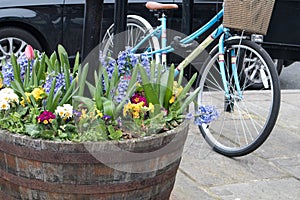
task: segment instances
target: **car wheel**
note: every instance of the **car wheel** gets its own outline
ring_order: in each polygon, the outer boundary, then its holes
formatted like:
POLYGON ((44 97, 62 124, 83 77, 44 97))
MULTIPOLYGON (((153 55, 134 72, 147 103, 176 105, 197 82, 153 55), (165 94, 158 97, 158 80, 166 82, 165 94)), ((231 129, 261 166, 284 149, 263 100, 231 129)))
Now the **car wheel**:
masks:
POLYGON ((35 49, 40 49, 41 51, 42 47, 38 40, 32 34, 25 30, 19 28, 13 27, 7 27, 5 28, 1 28, 0 31, 0 59, 1 63, 4 60, 9 60, 12 53, 13 53, 17 56, 19 56, 23 51, 24 53, 27 44, 29 44, 35 49))

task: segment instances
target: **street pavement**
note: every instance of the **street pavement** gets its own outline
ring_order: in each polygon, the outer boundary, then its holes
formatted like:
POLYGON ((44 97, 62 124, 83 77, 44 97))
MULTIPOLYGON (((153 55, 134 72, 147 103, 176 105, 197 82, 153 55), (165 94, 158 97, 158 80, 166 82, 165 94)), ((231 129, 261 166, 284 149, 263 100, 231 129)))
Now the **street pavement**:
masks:
POLYGON ((232 200, 255 200, 259 199, 266 200, 296 200, 300 199, 300 103, 300 90, 282 90, 282 98, 280 114, 275 127, 266 142, 256 151, 246 156, 237 158, 229 158, 213 152, 200 135, 197 127, 191 123, 188 137, 186 143, 181 163, 178 171, 174 188, 171 195, 170 200, 213 200, 217 199, 232 200))

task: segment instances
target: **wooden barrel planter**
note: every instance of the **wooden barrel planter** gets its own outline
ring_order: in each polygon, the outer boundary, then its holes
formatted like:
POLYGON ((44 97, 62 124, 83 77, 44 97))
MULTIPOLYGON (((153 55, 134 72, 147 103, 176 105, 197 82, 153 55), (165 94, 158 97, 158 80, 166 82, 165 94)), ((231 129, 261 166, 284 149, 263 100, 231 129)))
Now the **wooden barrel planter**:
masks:
POLYGON ((13 134, 6 131, 0 130, 0 199, 35 199, 40 200, 44 199, 48 200, 63 199, 77 200, 94 199, 134 200, 151 199, 163 200, 169 198, 174 185, 176 173, 180 163, 182 151, 188 131, 188 123, 183 123, 175 129, 164 133, 149 137, 118 142, 114 141, 78 143, 49 141, 38 139, 33 139, 27 136, 17 134, 13 134))

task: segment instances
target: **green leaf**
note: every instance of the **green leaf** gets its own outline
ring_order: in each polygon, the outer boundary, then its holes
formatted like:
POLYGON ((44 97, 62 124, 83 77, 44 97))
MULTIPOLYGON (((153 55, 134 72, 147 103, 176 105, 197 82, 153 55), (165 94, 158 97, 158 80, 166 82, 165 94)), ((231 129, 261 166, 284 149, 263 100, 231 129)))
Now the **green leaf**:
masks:
POLYGON ((74 89, 75 87, 76 82, 74 79, 71 85, 67 91, 66 91, 64 95, 63 93, 63 97, 59 104, 60 105, 66 104, 67 103, 71 103, 68 101, 70 101, 73 95, 75 95, 78 89, 79 88, 74 89))
POLYGON ((109 125, 111 126, 107 126, 109 127, 107 128, 109 133, 109 138, 113 140, 120 140, 123 134, 122 135, 122 131, 118 130, 115 130, 113 126, 109 125))
POLYGON ((88 110, 90 110, 94 108, 94 106, 95 102, 91 99, 87 97, 79 96, 73 96, 73 100, 78 102, 80 103, 84 103, 87 107, 88 110))
POLYGON ((187 94, 190 90, 190 89, 192 86, 197 77, 197 73, 195 73, 187 84, 183 89, 177 98, 176 101, 180 101, 185 98, 187 94))
POLYGON ((32 137, 38 137, 40 133, 39 126, 35 124, 27 124, 29 125, 25 125, 25 127, 26 133, 32 137))
POLYGON ((46 104, 46 110, 50 110, 54 97, 54 91, 56 84, 56 79, 54 79, 51 86, 50 91, 48 95, 48 96, 46 104))
POLYGON ((77 95, 79 96, 83 96, 85 87, 85 84, 89 68, 89 65, 87 64, 85 64, 83 68, 79 68, 78 76, 76 78, 78 81, 78 85, 79 89, 77 95))
POLYGON ((68 90, 70 86, 70 71, 65 63, 64 64, 63 71, 65 80, 66 88, 66 90, 68 90))
POLYGON ((108 100, 104 101, 103 102, 103 108, 104 114, 112 117, 115 118, 115 104, 112 102, 114 101, 108 100))
POLYGON ((86 80, 86 84, 88 88, 91 95, 92 96, 94 97, 95 96, 96 88, 96 87, 87 81, 86 80))
POLYGON ((61 65, 64 69, 69 71, 70 70, 70 66, 68 58, 68 55, 65 49, 62 45, 59 44, 58 47, 58 52, 61 65))
POLYGON ((141 75, 142 81, 143 86, 145 94, 147 101, 148 102, 154 104, 152 105, 159 104, 159 102, 157 94, 155 94, 155 91, 151 84, 146 72, 144 68, 140 65, 136 66, 138 67, 141 75))
POLYGON ((46 68, 46 59, 47 55, 46 57, 45 53, 43 53, 41 58, 40 63, 37 74, 37 76, 39 83, 40 84, 42 80, 45 80, 46 68))
POLYGON ((169 102, 172 96, 173 91, 174 77, 174 65, 172 64, 169 70, 168 80, 167 82, 166 89, 164 97, 164 103, 163 105, 165 109, 168 109, 169 107, 169 102))
POLYGON ((184 74, 184 70, 180 70, 180 73, 178 79, 178 85, 181 85, 182 83, 183 76, 184 74))
POLYGON ((18 82, 18 84, 19 82, 22 88, 23 88, 22 82, 20 76, 20 66, 17 62, 16 56, 13 54, 11 54, 11 62, 13 67, 14 81, 18 82))
POLYGON ((73 77, 74 75, 78 70, 80 65, 80 55, 78 51, 76 54, 74 65, 73 68, 73 77))
POLYGON ((97 82, 96 87, 96 89, 94 95, 96 103, 96 106, 98 110, 102 110, 104 106, 103 104, 102 97, 102 83, 101 79, 97 82))
POLYGON ((187 108, 190 104, 197 96, 199 91, 200 91, 200 87, 199 87, 191 94, 190 95, 185 101, 184 101, 179 110, 176 111, 177 115, 179 115, 183 113, 186 108, 187 110, 187 108))

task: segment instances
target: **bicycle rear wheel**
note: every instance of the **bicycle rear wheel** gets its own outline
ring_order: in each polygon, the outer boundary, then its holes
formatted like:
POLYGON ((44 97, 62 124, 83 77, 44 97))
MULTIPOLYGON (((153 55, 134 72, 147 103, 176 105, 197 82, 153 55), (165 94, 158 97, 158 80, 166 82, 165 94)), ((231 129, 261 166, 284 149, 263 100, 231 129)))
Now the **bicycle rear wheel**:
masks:
POLYGON ((271 132, 276 122, 280 106, 280 89, 278 77, 273 61, 263 48, 255 43, 247 40, 232 39, 225 42, 225 53, 224 57, 226 72, 226 79, 230 93, 230 98, 226 97, 218 63, 218 49, 216 48, 212 51, 210 59, 204 65, 200 73, 201 77, 199 83, 201 90, 198 97, 198 105, 213 105, 219 114, 218 118, 208 124, 199 125, 200 132, 214 151, 229 157, 243 156, 252 152, 262 145, 271 132), (230 53, 232 50, 236 52, 238 75, 242 94, 241 98, 237 93, 237 89, 234 83, 231 67, 231 58, 230 53), (262 80, 264 87, 258 90, 251 90, 251 85, 255 83, 248 78, 249 70, 253 70, 251 74, 262 80))
MULTIPOLYGON (((127 27, 125 32, 124 33, 120 33, 119 37, 121 37, 125 36, 126 40, 125 43, 126 47, 132 48, 136 46, 139 42, 151 32, 153 31, 153 27, 151 26, 149 22, 142 17, 137 15, 128 15, 127 18, 127 27)), ((103 55, 105 55, 112 54, 113 48, 113 37, 115 37, 113 33, 114 29, 114 24, 112 24, 107 30, 104 36, 103 35, 101 50, 103 51, 103 55)), ((159 41, 157 37, 156 36, 152 36, 144 43, 143 43, 135 53, 136 54, 140 54, 160 49, 159 41)), ((156 54, 157 55, 152 55, 151 58, 156 60, 159 61, 160 57, 156 54)))

